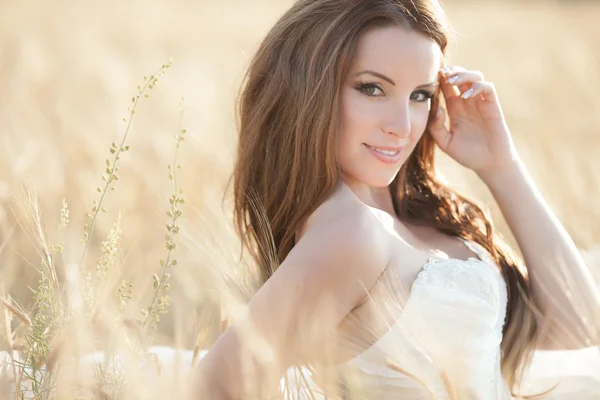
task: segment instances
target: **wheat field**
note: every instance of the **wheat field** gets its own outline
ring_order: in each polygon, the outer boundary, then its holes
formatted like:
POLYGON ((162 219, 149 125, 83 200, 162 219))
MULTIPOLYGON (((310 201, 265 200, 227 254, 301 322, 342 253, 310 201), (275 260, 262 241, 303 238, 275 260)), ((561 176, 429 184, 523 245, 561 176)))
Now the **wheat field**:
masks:
MULTIPOLYGON (((45 255, 27 207, 27 187, 36 190, 48 244, 57 243, 63 198, 68 202, 70 224, 62 236, 63 252, 56 257, 59 279, 68 279, 69 266, 78 265, 83 249, 85 213, 90 213, 98 197, 112 142, 120 143, 131 116, 133 123, 126 140, 131 150, 122 153, 115 191, 108 191, 87 246, 86 265, 95 270, 103 254, 101 247, 117 220, 121 221, 117 256, 111 262, 110 295, 119 300, 118 285, 124 280, 131 281, 134 293, 124 308, 137 318, 154 298, 153 274, 161 275, 160 260, 168 256, 165 234, 173 187, 168 166, 177 168, 177 186, 184 191, 177 246, 169 255, 179 263, 170 269, 170 311, 162 316, 152 338, 154 344, 192 348, 197 345, 199 325, 209 327, 200 336, 201 347, 210 342, 218 332, 218 312, 211 299, 217 285, 211 283, 217 270, 241 279, 235 263, 239 246, 232 230, 229 198, 222 199, 231 173, 236 139, 234 103, 247 62, 269 28, 290 5, 291 0, 156 1, 88 1, 60 0, 49 2, 0 0, 0 278, 3 297, 27 312, 35 306, 31 290, 39 280, 38 268, 45 255), (141 97, 134 116, 128 110, 138 84, 172 57, 173 63, 146 98, 141 97), (177 137, 183 128, 188 132, 177 153, 176 166, 173 162, 177 137)), ((580 1, 448 1, 444 4, 456 33, 450 48, 451 63, 482 71, 496 86, 519 152, 552 207, 600 278, 600 177, 600 75, 600 24, 600 3, 580 1)), ((500 231, 515 245, 486 188, 470 173, 440 154, 439 170, 450 183, 487 204, 500 231)), ((0 350, 26 345, 21 338, 7 338, 5 331, 0 350)), ((23 333, 18 318, 3 327, 23 333)), ((92 340, 91 348, 101 340, 102 334, 92 340)))

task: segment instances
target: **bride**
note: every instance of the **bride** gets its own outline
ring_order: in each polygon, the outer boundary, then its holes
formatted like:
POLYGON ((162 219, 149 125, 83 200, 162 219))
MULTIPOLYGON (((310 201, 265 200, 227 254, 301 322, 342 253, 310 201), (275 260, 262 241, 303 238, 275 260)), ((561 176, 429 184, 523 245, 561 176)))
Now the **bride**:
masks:
POLYGON ((436 0, 299 0, 272 28, 252 60, 240 100, 240 137, 234 176, 235 222, 245 248, 260 268, 262 287, 197 365, 193 390, 199 399, 266 398, 277 390, 279 380, 291 365, 302 365, 310 371, 310 383, 298 383, 328 396, 346 398, 442 398, 509 399, 520 394, 521 382, 535 351, 585 349, 599 344, 598 316, 600 300, 589 271, 568 234, 549 208, 528 173, 511 138, 494 86, 480 72, 445 63, 448 34, 442 9, 436 0), (491 191, 517 241, 524 260, 519 261, 493 229, 492 221, 478 204, 445 185, 435 172, 435 147, 478 175, 491 191))

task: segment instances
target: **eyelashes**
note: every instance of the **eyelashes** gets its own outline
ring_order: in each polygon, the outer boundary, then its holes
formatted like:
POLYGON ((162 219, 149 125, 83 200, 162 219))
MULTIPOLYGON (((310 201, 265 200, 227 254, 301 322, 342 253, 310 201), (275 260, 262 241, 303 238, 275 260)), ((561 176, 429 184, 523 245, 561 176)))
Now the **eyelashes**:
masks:
MULTIPOLYGON (((355 87, 358 91, 370 97, 383 97, 384 93, 383 88, 379 85, 375 83, 371 83, 359 81, 355 87)), ((411 100, 419 102, 426 102, 434 97, 434 93, 423 89, 421 89, 416 91, 411 94, 411 100)))
POLYGON ((378 85, 373 83, 361 82, 359 81, 356 86, 356 89, 360 92, 370 97, 378 97, 382 96, 383 93, 383 89, 378 85), (382 94, 378 95, 377 94, 373 94, 374 91, 378 91, 382 94))
POLYGON ((416 101, 425 102, 432 99, 434 97, 434 93, 432 93, 426 90, 422 89, 417 91, 416 91, 411 94, 411 99, 413 96, 413 94, 420 95, 424 96, 423 97, 423 100, 418 100, 416 101))

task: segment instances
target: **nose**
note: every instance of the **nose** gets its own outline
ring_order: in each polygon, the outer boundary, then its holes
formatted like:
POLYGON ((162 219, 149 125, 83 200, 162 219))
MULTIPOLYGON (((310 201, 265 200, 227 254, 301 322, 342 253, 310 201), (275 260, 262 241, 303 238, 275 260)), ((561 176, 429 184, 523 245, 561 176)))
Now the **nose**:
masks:
POLYGON ((382 129, 386 133, 392 134, 400 138, 406 138, 410 135, 411 127, 410 108, 408 102, 401 104, 395 103, 388 108, 382 129))

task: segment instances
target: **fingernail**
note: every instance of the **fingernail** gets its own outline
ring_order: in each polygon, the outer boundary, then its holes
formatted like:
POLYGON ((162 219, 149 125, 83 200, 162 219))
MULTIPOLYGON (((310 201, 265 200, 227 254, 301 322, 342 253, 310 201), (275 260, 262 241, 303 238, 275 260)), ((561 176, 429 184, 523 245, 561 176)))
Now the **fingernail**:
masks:
POLYGON ((470 88, 472 89, 467 90, 461 97, 464 99, 467 99, 468 98, 473 94, 474 90, 474 89, 470 88))
POLYGON ((446 66, 442 68, 441 69, 440 71, 445 74, 446 73, 450 70, 450 66, 446 66))
POLYGON ((458 80, 459 76, 454 76, 452 77, 446 81, 448 82, 446 83, 453 84, 458 80))

